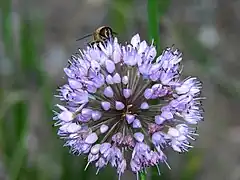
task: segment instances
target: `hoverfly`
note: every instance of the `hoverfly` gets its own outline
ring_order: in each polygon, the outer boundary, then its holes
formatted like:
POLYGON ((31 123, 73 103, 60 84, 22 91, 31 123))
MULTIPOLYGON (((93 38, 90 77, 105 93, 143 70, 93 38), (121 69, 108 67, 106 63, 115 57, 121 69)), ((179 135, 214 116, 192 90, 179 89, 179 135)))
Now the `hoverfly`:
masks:
POLYGON ((87 44, 91 45, 89 46, 93 46, 94 44, 98 44, 100 43, 105 44, 107 40, 109 40, 113 39, 114 35, 118 34, 112 30, 113 29, 107 26, 102 26, 98 28, 93 32, 94 33, 88 34, 86 35, 81 38, 77 39, 77 41, 84 39, 91 36, 93 37, 93 40, 87 44))

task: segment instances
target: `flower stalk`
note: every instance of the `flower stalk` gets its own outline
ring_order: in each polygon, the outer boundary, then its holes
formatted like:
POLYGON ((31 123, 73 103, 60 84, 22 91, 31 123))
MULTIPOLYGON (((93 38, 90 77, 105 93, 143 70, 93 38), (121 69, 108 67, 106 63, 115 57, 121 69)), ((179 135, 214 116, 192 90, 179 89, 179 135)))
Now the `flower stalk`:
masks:
POLYGON ((138 179, 142 180, 146 180, 146 173, 142 172, 141 171, 139 176, 141 177, 138 179))

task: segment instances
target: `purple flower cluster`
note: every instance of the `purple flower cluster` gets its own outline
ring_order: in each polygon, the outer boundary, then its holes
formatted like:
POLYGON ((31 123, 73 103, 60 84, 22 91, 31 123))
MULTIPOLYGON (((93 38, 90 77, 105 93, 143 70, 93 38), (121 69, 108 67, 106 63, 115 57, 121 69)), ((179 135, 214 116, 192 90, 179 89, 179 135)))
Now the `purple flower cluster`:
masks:
POLYGON ((84 154, 88 156, 88 162, 86 167, 91 163, 95 164, 97 172, 108 164, 116 168, 119 177, 127 168, 137 174, 146 170, 147 167, 156 166, 160 163, 165 163, 167 166, 167 158, 163 151, 170 146, 174 151, 181 152, 189 151, 187 150, 193 146, 189 143, 196 135, 196 126, 198 122, 203 120, 203 113, 200 94, 201 90, 201 83, 196 77, 189 77, 184 80, 180 80, 182 53, 174 48, 166 48, 160 56, 156 58, 156 48, 152 45, 148 45, 146 41, 141 41, 138 34, 131 39, 131 44, 122 45, 118 43, 117 38, 103 44, 95 45, 92 47, 88 47, 75 56, 72 56, 68 67, 64 69, 67 76, 68 82, 60 88, 58 97, 65 103, 62 105, 57 105, 60 110, 54 118, 56 126, 59 126, 58 135, 65 140, 65 146, 69 146, 72 153, 79 155, 84 154))

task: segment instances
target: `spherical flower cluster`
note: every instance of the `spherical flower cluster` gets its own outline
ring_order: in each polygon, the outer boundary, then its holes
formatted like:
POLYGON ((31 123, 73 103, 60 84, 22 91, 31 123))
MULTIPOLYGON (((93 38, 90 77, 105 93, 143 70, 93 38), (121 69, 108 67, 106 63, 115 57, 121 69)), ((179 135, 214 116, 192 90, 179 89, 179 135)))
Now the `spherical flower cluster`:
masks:
POLYGON ((64 69, 68 79, 68 83, 60 87, 58 97, 64 102, 63 105, 57 105, 60 110, 54 118, 56 126, 59 126, 58 135, 65 140, 65 146, 69 146, 72 153, 79 155, 84 154, 88 156, 88 162, 86 168, 90 163, 94 163, 98 171, 109 164, 116 168, 119 178, 127 168, 137 174, 145 170, 149 167, 156 166, 160 163, 165 163, 167 166, 167 158, 164 153, 164 149, 170 147, 175 151, 180 152, 188 151, 192 146, 190 142, 196 135, 196 126, 198 122, 203 120, 203 113, 200 94, 201 87, 201 83, 196 77, 189 77, 183 80, 180 79, 182 54, 180 51, 173 48, 166 48, 160 56, 156 58, 156 49, 152 44, 148 45, 146 41, 141 41, 138 34, 131 39, 131 43, 124 45, 119 44, 116 38, 105 43, 87 47, 75 56, 72 56, 68 67, 64 69))

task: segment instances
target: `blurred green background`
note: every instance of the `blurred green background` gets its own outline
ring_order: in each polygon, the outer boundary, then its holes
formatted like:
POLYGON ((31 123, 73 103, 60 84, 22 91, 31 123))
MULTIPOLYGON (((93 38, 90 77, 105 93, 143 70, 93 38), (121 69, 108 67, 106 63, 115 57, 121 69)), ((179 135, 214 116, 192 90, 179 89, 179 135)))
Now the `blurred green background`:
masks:
MULTIPOLYGON (((111 167, 103 170, 96 176, 94 167, 90 166, 87 171, 83 171, 87 160, 82 157, 77 157, 68 153, 68 148, 62 148, 63 141, 59 140, 56 134, 56 128, 52 126, 52 110, 58 101, 53 96, 57 87, 65 82, 63 69, 67 64, 67 59, 79 48, 83 48, 88 40, 76 42, 76 39, 90 32, 103 25, 109 25, 116 31, 121 42, 129 41, 132 35, 139 33, 143 39, 155 39, 159 52, 165 47, 174 44, 184 52, 184 76, 193 75, 199 76, 203 83, 203 94, 208 99, 204 102, 205 112, 205 121, 200 124, 199 132, 200 136, 195 143, 195 148, 188 153, 180 154, 168 152, 169 162, 172 168, 171 172, 162 164, 162 175, 158 177, 156 169, 152 169, 147 175, 150 180, 240 180, 240 114, 239 110, 240 104, 240 53, 239 49, 240 41, 239 31, 240 27, 240 1, 234 0, 148 0, 97 0, 41 0, 0 0, 0 154, 0 180, 66 180, 117 179, 115 172, 111 167)), ((133 174, 127 171, 121 179, 136 179, 133 174)))

